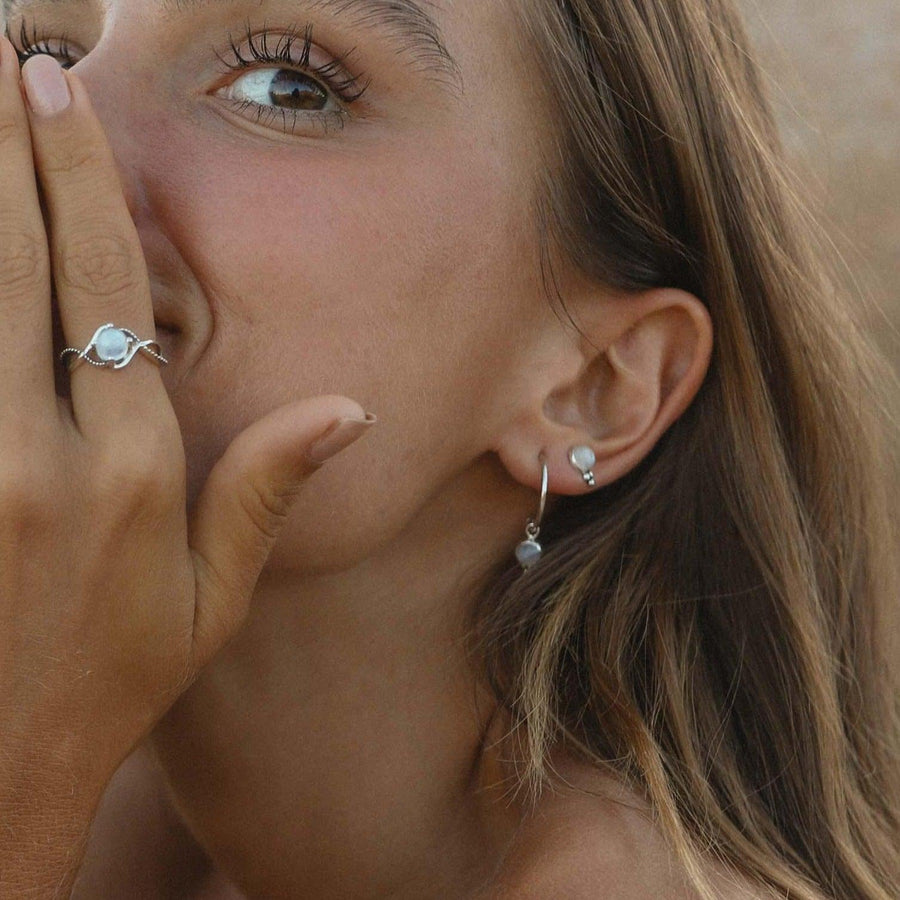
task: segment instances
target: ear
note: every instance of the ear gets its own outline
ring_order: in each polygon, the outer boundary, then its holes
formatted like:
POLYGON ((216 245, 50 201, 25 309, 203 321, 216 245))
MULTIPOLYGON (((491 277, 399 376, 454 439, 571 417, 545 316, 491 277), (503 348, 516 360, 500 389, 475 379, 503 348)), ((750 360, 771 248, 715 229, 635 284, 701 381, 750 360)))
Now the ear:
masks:
POLYGON ((514 381, 529 390, 519 398, 508 398, 514 416, 494 448, 510 473, 521 483, 540 491, 542 471, 539 455, 543 452, 548 468, 550 493, 576 496, 616 481, 641 462, 664 433, 691 404, 708 371, 713 345, 713 325, 707 308, 696 296, 675 288, 656 288, 634 294, 601 295, 596 289, 574 306, 566 304, 583 333, 562 327, 557 319, 539 336, 537 353, 530 355, 533 367, 514 381), (571 448, 588 445, 597 459, 592 470, 596 486, 590 487, 568 458, 571 448))

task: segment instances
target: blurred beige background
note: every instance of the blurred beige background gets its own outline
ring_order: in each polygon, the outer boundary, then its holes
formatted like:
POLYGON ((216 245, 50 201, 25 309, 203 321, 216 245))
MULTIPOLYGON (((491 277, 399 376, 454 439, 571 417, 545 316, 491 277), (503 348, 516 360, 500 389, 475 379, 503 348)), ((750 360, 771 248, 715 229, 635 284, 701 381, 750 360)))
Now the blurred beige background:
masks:
POLYGON ((900 337, 891 330, 900 328, 900 63, 900 2, 891 0, 738 0, 755 46, 755 55, 767 74, 773 102, 794 166, 806 175, 813 207, 830 221, 829 230, 860 287, 888 314, 892 328, 875 318, 871 329, 900 372, 900 337))
MULTIPOLYGON (((768 76, 773 103, 794 167, 806 174, 814 209, 828 218, 829 232, 853 274, 858 287, 887 318, 869 314, 869 329, 900 375, 900 213, 900 2, 893 0, 739 0, 755 47, 755 55, 768 76)), ((900 654, 900 608, 898 604, 893 629, 895 646, 900 654)), ((900 391, 892 410, 900 417, 900 391)), ((900 477, 900 466, 884 477, 900 477)), ((884 553, 896 553, 899 548, 885 547, 884 553)))

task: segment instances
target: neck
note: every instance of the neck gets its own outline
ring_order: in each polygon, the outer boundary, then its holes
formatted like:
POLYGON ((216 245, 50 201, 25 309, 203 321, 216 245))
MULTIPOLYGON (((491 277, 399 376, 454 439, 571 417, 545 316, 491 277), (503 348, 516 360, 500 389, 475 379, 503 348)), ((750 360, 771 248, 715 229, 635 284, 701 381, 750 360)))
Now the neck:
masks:
POLYGON ((267 571, 260 578, 248 624, 174 707, 153 737, 186 822, 223 870, 252 896, 393 897, 461 896, 496 866, 518 815, 499 798, 510 785, 493 782, 506 775, 480 754, 486 731, 496 710, 466 653, 465 628, 473 587, 497 561, 512 554, 534 504, 532 493, 503 484, 494 456, 486 456, 437 491, 406 529, 381 550, 347 571, 304 579, 267 571))

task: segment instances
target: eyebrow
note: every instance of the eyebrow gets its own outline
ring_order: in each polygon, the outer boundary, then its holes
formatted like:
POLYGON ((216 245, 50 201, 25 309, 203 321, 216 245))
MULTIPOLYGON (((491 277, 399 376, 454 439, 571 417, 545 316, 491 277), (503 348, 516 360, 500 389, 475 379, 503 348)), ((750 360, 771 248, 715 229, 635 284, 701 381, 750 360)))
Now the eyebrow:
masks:
MULTIPOLYGON (((436 6, 432 0, 306 0, 305 5, 312 10, 321 10, 339 15, 350 14, 352 25, 369 30, 383 30, 393 34, 398 42, 398 53, 409 57, 417 70, 438 82, 458 97, 463 94, 462 74, 459 66, 444 43, 439 26, 423 5, 436 6)), ((13 15, 35 6, 91 5, 94 0, 0 0, 0 19, 7 20, 13 15)), ((159 0, 160 9, 169 16, 187 13, 206 6, 236 4, 239 0, 159 0)), ((265 0, 258 0, 258 5, 265 5, 265 0)))

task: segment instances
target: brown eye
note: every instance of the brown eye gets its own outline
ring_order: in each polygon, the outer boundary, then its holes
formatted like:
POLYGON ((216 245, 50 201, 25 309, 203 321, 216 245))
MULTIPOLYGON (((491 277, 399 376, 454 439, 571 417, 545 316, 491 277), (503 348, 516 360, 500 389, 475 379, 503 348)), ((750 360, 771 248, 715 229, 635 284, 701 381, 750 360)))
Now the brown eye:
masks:
POLYGON ((348 53, 337 59, 316 47, 316 60, 310 59, 313 48, 311 25, 303 29, 302 46, 298 28, 280 37, 276 47, 268 43, 269 33, 254 34, 248 22, 247 33, 249 52, 246 56, 229 35, 229 42, 234 58, 233 62, 213 47, 213 52, 223 65, 225 73, 240 73, 214 94, 227 101, 241 113, 255 114, 253 121, 258 124, 275 124, 282 130, 309 134, 311 128, 322 128, 327 135, 331 124, 343 129, 349 120, 356 118, 356 108, 351 110, 368 88, 369 81, 361 82, 362 75, 351 75, 340 62, 348 53), (290 53, 297 42, 297 59, 290 53))
POLYGON ((229 85, 225 90, 227 99, 245 101, 272 109, 318 112, 328 111, 331 98, 328 92, 311 77, 300 72, 283 68, 263 67, 244 73, 229 85))
POLYGON ((328 94, 309 77, 297 72, 286 69, 280 69, 272 80, 268 91, 271 102, 283 108, 306 110, 322 110, 328 102, 328 94))

